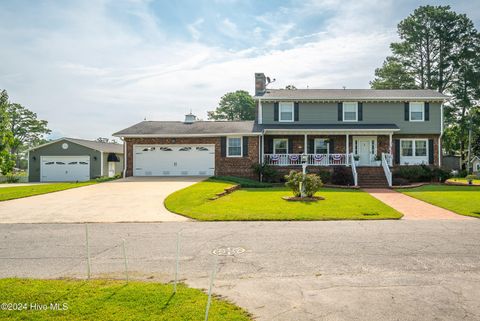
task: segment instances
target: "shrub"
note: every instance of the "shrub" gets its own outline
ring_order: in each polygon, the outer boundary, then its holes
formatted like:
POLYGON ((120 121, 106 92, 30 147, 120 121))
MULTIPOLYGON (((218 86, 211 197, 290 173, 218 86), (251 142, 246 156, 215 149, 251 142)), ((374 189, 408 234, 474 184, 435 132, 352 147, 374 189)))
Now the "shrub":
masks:
POLYGON ((398 177, 394 177, 392 180, 392 185, 397 186, 409 185, 411 183, 406 179, 398 177))
POLYGON ((297 197, 301 196, 300 183, 304 182, 304 189, 306 197, 312 197, 320 188, 323 184, 319 176, 315 174, 308 174, 304 175, 300 172, 296 172, 292 170, 289 174, 284 177, 286 181, 285 185, 292 190, 293 194, 297 197))
POLYGON ((211 180, 232 182, 239 185, 243 188, 265 188, 272 187, 272 184, 253 180, 245 178, 236 177, 230 176, 215 176, 210 178, 211 180))
POLYGON ((105 182, 115 180, 121 178, 121 174, 116 174, 116 175, 112 177, 102 176, 104 177, 99 177, 95 179, 97 183, 98 182, 105 182))
POLYGON ((9 183, 18 183, 20 179, 20 177, 13 175, 7 175, 6 178, 6 182, 9 183))
POLYGON ((402 178, 407 180, 411 182, 431 182, 434 176, 433 170, 429 167, 425 165, 416 165, 414 166, 403 166, 398 168, 394 173, 394 177, 398 178, 402 178))
POLYGON ((252 166, 254 172, 260 177, 258 178, 262 177, 263 182, 275 182, 277 181, 279 177, 278 172, 274 167, 267 164, 261 164, 257 163, 252 166))
POLYGON ((448 179, 451 178, 452 174, 447 170, 440 168, 434 168, 432 172, 434 178, 439 182, 444 182, 448 179))
POLYGON ((331 181, 332 173, 330 171, 326 170, 320 170, 317 175, 318 175, 323 183, 330 183, 331 181))
POLYGON ((332 175, 331 176, 331 183, 337 185, 343 185, 347 186, 354 185, 353 176, 350 168, 349 168, 342 166, 334 166, 332 175))
POLYGON ((468 175, 465 177, 469 184, 471 184, 472 181, 477 179, 480 178, 476 175, 468 175))

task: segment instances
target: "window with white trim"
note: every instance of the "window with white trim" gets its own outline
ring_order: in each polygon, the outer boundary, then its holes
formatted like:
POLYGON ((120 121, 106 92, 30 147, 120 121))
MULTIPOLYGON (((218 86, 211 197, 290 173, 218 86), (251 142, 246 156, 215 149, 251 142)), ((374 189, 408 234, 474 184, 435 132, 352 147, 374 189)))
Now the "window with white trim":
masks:
POLYGON ((317 154, 328 154, 329 152, 329 143, 327 139, 315 139, 314 142, 314 153, 317 154))
POLYGON ((241 157, 242 155, 242 138, 240 137, 228 137, 227 140, 227 157, 241 157))
POLYGON ((343 121, 349 121, 354 122, 358 121, 358 103, 356 102, 343 102, 343 121))
POLYGON ((404 139, 406 140, 401 140, 401 156, 404 157, 424 157, 428 156, 427 148, 427 144, 428 140, 424 139, 404 139))
POLYGON ((280 102, 279 105, 279 121, 282 122, 293 122, 294 120, 294 106, 293 102, 280 102))
POLYGON ((288 139, 274 139, 273 142, 273 153, 276 154, 287 154, 288 152, 288 139))
POLYGON ((424 121, 424 111, 425 113, 424 103, 422 102, 411 102, 410 105, 409 111, 410 117, 410 121, 424 121))
POLYGON ((476 166, 476 171, 479 172, 480 172, 480 163, 477 163, 476 166))

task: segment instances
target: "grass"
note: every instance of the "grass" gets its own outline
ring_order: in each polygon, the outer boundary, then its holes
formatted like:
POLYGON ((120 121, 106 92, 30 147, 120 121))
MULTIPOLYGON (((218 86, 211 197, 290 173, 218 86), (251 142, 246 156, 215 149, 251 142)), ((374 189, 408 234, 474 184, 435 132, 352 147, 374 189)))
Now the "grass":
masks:
MULTIPOLYGON (((29 308, 30 303, 45 304, 49 307, 51 303, 58 303, 62 308, 65 303, 69 309, 61 311, 54 311, 50 310, 42 311, 37 310, 11 311, 0 310, 0 319, 5 320, 100 320, 104 321, 113 320, 170 320, 174 321, 203 320, 208 296, 199 290, 190 288, 184 285, 177 286, 177 293, 173 296, 173 286, 165 284, 141 282, 132 282, 97 280, 86 281, 62 280, 0 279, 0 303, 26 303, 29 308)), ((251 320, 247 312, 232 304, 213 297, 209 316, 209 320, 221 320, 242 321, 251 320)))
POLYGON ((243 188, 265 188, 272 187, 272 184, 253 180, 244 178, 229 176, 215 176, 210 178, 212 180, 234 183, 241 186, 243 188))
POLYGON ((403 215, 363 191, 350 189, 336 189, 324 188, 316 194, 326 199, 318 202, 290 202, 283 200, 281 196, 291 196, 292 192, 284 187, 256 189, 242 189, 215 200, 208 200, 213 196, 227 187, 232 186, 232 183, 213 180, 206 180, 169 195, 165 201, 165 205, 170 211, 196 219, 208 221, 229 220, 355 220, 378 219, 400 219, 403 215))
POLYGON ((398 191, 410 196, 426 202, 452 211, 462 215, 471 216, 480 218, 480 187, 443 185, 425 185, 420 187, 408 189, 399 189, 398 191))
POLYGON ((4 187, 0 188, 0 201, 3 201, 21 198, 49 193, 90 185, 98 183, 95 181, 87 181, 89 182, 69 183, 63 183, 41 184, 36 184, 34 185, 22 186, 4 187))
MULTIPOLYGON (((459 183, 463 184, 468 185, 468 181, 464 178, 451 178, 447 180, 447 182, 458 183, 459 183)), ((480 179, 474 179, 473 181, 473 185, 480 185, 480 179)))

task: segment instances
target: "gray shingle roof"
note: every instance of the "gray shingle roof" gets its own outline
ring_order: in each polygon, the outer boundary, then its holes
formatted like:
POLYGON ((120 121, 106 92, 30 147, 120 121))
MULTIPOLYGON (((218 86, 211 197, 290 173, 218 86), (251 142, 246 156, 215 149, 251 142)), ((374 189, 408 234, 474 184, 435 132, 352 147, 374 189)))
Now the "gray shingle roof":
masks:
POLYGON ((256 131, 254 121, 197 121, 193 123, 187 123, 176 121, 144 121, 115 133, 112 135, 119 137, 126 136, 147 135, 151 136, 174 135, 202 135, 237 134, 255 133, 256 131))
POLYGON ((114 153, 123 154, 123 144, 107 143, 100 142, 96 141, 87 140, 74 138, 64 138, 64 139, 95 150, 108 153, 114 153))
POLYGON ((363 89, 298 89, 294 90, 280 89, 268 89, 263 95, 253 97, 256 99, 287 100, 287 99, 310 100, 407 100, 411 99, 428 100, 443 100, 449 97, 436 91, 428 89, 408 90, 385 90, 363 89))

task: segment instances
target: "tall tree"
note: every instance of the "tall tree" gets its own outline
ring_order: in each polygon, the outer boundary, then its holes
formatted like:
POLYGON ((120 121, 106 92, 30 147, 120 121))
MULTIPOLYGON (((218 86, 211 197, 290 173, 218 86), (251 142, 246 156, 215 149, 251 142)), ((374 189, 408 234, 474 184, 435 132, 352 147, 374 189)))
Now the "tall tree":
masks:
POLYGON ((13 136, 13 140, 10 149, 10 153, 15 156, 17 168, 19 167, 20 161, 20 154, 29 148, 38 145, 43 141, 44 135, 49 134, 51 131, 47 128, 48 122, 45 120, 40 120, 37 118, 37 114, 31 111, 19 104, 15 103, 9 103, 7 109, 10 130, 13 136))
POLYGON ((8 113, 8 109, 9 103, 7 91, 3 90, 0 93, 0 173, 5 174, 10 173, 13 169, 15 163, 14 158, 10 153, 10 148, 13 142, 13 137, 10 128, 8 113))
POLYGON ((208 111, 208 119, 219 120, 237 121, 242 120, 255 120, 255 103, 253 99, 247 91, 237 90, 237 91, 228 93, 223 96, 220 101, 218 106, 215 111, 208 111))
POLYGON ((419 87, 416 85, 414 75, 408 72, 407 70, 399 60, 394 57, 387 57, 384 62, 382 67, 375 70, 375 79, 372 81, 370 83, 372 89, 415 89, 419 87))

